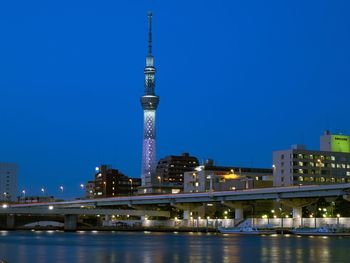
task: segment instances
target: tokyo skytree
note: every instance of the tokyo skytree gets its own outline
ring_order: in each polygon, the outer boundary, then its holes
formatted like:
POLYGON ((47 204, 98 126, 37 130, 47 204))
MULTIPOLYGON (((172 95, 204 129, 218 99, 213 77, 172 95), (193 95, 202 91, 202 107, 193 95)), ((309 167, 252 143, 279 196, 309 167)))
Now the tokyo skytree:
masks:
POLYGON ((154 66, 154 58, 152 54, 152 14, 150 11, 148 14, 148 53, 146 59, 146 65, 144 69, 145 79, 144 90, 144 94, 141 98, 141 103, 144 113, 143 145, 142 160, 142 186, 149 186, 155 183, 156 179, 155 171, 157 163, 156 158, 156 110, 159 103, 159 97, 155 95, 155 74, 156 70, 154 66))

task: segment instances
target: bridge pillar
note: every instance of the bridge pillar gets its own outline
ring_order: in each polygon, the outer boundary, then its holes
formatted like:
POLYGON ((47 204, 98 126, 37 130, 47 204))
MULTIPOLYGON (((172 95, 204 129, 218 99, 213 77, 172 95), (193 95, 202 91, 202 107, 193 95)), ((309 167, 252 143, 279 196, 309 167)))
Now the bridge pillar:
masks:
POLYGON ((242 206, 240 207, 236 207, 235 210, 235 219, 238 220, 244 219, 243 218, 243 208, 242 206))
POLYGON ((292 210, 293 217, 294 219, 297 218, 301 218, 302 216, 302 207, 293 207, 292 210))
POLYGON ((203 206, 202 204, 190 204, 192 203, 186 204, 187 203, 183 204, 183 203, 181 204, 172 204, 177 208, 183 210, 183 219, 186 220, 190 220, 191 216, 191 212, 196 212, 197 216, 205 217, 204 216, 204 210, 202 211, 200 211, 203 206))
POLYGON ((190 210, 184 210, 183 213, 183 219, 185 220, 189 220, 190 218, 190 210))
POLYGON ((15 215, 11 214, 10 214, 6 216, 6 228, 9 230, 11 230, 15 228, 15 215))
POLYGON ((350 201, 350 195, 343 195, 343 199, 347 201, 350 201))
MULTIPOLYGON (((305 199, 297 198, 299 199, 295 199, 281 200, 281 202, 282 204, 292 208, 293 226, 294 227, 298 227, 302 225, 302 208, 306 206, 310 205, 316 202, 317 202, 318 199, 316 198, 305 199)), ((285 214, 281 214, 281 217, 285 216, 283 215, 285 214)))
POLYGON ((72 232, 77 230, 77 220, 78 216, 76 215, 68 214, 64 216, 64 231, 72 232))
POLYGON ((241 202, 222 201, 221 203, 226 206, 235 210, 235 220, 242 220, 244 218, 243 211, 243 203, 241 202))

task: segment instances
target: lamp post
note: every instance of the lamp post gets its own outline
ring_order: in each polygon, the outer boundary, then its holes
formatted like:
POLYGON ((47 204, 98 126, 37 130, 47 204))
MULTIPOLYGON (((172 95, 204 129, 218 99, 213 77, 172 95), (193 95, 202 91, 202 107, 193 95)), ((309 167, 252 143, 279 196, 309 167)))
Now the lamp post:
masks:
POLYGON ((340 214, 337 214, 337 228, 339 228, 340 222, 340 214))
POLYGON ((63 193, 64 189, 63 185, 62 185, 59 187, 62 193, 63 193))
POLYGON ((42 195, 44 196, 45 194, 45 189, 43 188, 41 188, 42 195))
MULTIPOLYGON (((133 190, 132 192, 133 188, 133 181, 130 177, 129 181, 130 183, 130 197, 133 193, 133 190)), ((159 177, 159 176, 158 175, 158 177, 159 177)))

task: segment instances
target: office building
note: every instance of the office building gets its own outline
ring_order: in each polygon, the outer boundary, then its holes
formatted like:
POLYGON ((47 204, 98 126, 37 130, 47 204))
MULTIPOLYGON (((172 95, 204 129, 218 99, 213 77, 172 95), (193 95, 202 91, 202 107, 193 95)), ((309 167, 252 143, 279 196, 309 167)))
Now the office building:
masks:
POLYGON ((17 180, 18 182, 17 175, 17 165, 14 163, 0 163, 0 194, 1 192, 0 199, 2 201, 11 201, 13 202, 17 200, 17 192, 18 194, 17 187, 18 189, 17 180))
POLYGON ((350 157, 349 136, 341 135, 333 135, 326 131, 320 138, 320 150, 307 150, 305 145, 293 145, 291 149, 278 151, 273 152, 273 170, 274 186, 287 186, 311 184, 322 184, 345 183, 350 183, 350 157))

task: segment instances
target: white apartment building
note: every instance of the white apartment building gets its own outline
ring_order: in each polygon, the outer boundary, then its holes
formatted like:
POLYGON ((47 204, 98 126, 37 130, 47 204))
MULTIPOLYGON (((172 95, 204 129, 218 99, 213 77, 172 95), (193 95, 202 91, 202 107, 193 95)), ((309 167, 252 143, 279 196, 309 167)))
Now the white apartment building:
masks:
POLYGON ((290 150, 273 151, 273 170, 274 186, 288 186, 310 184, 322 184, 345 183, 350 183, 350 137, 343 135, 333 135, 326 131, 324 135, 322 135, 320 140, 321 150, 307 150, 304 145, 293 145, 290 150))

